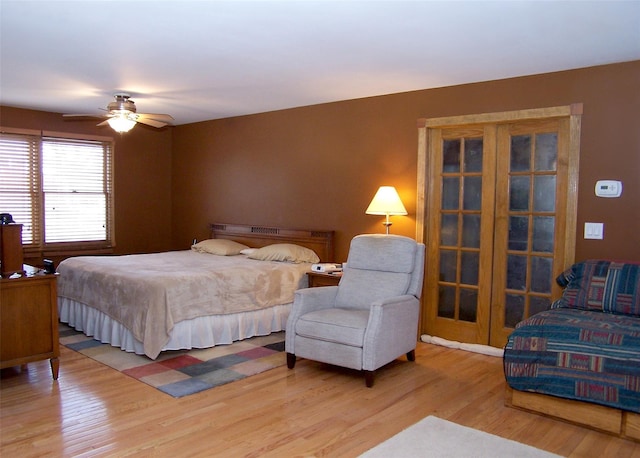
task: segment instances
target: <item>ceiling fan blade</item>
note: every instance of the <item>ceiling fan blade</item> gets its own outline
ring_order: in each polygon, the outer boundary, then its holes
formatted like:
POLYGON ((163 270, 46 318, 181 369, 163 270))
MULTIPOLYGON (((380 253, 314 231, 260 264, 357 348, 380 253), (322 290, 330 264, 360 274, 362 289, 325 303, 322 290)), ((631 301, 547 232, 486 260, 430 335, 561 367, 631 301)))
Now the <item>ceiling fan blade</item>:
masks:
POLYGON ((160 121, 153 119, 141 117, 138 117, 136 121, 136 122, 152 126, 158 128, 164 127, 168 125, 169 123, 162 121, 160 121))
POLYGON ((108 119, 96 125, 99 126, 103 126, 108 125, 108 121, 109 121, 108 119))
POLYGON ((137 113, 138 118, 151 119, 158 121, 164 122, 168 124, 172 123, 175 119, 173 117, 167 114, 163 114, 143 113, 137 113))
POLYGON ((72 113, 74 114, 63 114, 63 117, 67 118, 72 117, 83 117, 98 118, 103 117, 103 115, 95 114, 78 114, 72 113))

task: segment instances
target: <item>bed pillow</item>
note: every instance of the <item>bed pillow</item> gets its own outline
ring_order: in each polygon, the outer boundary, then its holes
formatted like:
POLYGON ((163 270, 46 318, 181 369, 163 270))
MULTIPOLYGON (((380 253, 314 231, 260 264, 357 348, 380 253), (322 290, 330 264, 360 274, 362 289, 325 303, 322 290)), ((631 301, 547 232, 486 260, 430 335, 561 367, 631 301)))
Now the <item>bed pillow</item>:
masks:
POLYGON ((556 281, 560 286, 565 287, 562 297, 552 304, 550 308, 573 308, 627 315, 640 316, 640 263, 604 260, 585 260, 575 264, 569 269, 558 276, 556 281))
POLYGON ((248 248, 247 246, 231 240, 223 239, 209 239, 200 242, 192 246, 191 249, 198 252, 224 256, 233 255, 237 255, 241 253, 241 251, 248 248))
POLYGON ((259 249, 255 248, 246 248, 240 251, 242 252, 239 253, 246 255, 250 255, 259 249))
POLYGON ((248 256, 251 259, 270 261, 278 261, 298 263, 317 263, 320 259, 314 251, 308 248, 293 244, 282 243, 280 244, 274 244, 263 247, 257 250, 248 256))

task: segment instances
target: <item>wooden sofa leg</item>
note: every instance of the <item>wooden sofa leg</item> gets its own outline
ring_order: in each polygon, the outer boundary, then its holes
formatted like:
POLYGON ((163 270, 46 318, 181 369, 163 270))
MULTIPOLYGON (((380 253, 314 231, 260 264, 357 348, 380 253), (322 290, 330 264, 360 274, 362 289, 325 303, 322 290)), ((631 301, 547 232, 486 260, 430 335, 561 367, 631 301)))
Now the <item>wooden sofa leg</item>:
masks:
POLYGON ((296 361, 296 355, 291 353, 287 353, 287 366, 289 369, 293 369, 295 365, 296 361))
POLYGON ((364 370, 365 379, 365 383, 368 388, 370 388, 373 386, 374 380, 374 371, 372 371, 364 370))
POLYGON ((407 353, 406 352, 407 360, 410 361, 415 361, 415 349, 407 353))

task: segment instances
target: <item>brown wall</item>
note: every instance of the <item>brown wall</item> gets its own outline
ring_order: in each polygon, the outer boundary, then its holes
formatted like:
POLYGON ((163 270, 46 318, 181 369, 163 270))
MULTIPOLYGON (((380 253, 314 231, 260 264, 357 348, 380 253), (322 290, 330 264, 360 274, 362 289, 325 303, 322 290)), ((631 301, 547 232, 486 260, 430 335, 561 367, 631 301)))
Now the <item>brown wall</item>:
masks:
POLYGON ((60 114, 6 107, 0 107, 0 126, 106 136, 112 136, 115 140, 114 172, 115 226, 116 254, 167 250, 171 248, 171 141, 172 131, 168 129, 158 130, 147 126, 139 125, 125 135, 116 134, 108 127, 96 127, 98 120, 64 120, 60 114))
POLYGON ((184 248, 194 237, 205 238, 209 221, 337 230, 336 262, 345 260, 350 239, 358 233, 383 232, 382 217, 365 215, 364 211, 379 185, 395 185, 410 215, 393 217, 392 233, 415 236, 417 119, 557 106, 583 102, 576 258, 604 257, 640 260, 640 90, 640 61, 533 76, 360 99, 186 125, 176 127, 173 134, 173 247, 184 248), (598 198, 593 194, 597 179, 615 179, 623 181, 623 196, 617 199, 598 198), (583 240, 584 221, 604 223, 604 240, 583 240))
POLYGON ((0 125, 5 126, 113 136, 116 140, 115 181, 117 254, 187 248, 193 238, 205 239, 210 222, 246 223, 337 230, 336 262, 345 260, 350 239, 358 233, 383 232, 382 217, 363 214, 379 185, 396 185, 410 215, 393 217, 392 233, 415 236, 417 119, 583 103, 576 259, 607 257, 640 260, 640 90, 640 61, 626 63, 563 72, 360 99, 186 125, 159 130, 140 125, 125 135, 113 134, 108 127, 97 128, 93 121, 64 121, 60 114, 1 107, 0 125), (597 179, 623 180, 623 196, 617 199, 596 198, 593 189, 597 179), (605 223, 605 240, 584 240, 581 233, 585 221, 605 223))

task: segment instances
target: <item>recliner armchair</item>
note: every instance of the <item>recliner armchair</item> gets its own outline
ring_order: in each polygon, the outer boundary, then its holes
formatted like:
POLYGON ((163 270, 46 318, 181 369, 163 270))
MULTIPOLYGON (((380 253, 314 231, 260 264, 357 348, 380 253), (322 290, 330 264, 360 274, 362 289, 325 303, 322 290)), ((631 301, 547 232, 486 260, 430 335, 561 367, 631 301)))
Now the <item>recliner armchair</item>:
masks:
POLYGON ((367 234, 357 236, 352 239, 348 256, 339 285, 297 290, 287 324, 285 346, 288 369, 293 369, 298 357, 363 371, 367 388, 373 386, 375 370, 406 353, 408 360, 414 362, 424 269, 425 246, 406 236, 367 234))

